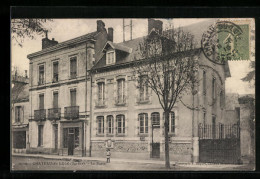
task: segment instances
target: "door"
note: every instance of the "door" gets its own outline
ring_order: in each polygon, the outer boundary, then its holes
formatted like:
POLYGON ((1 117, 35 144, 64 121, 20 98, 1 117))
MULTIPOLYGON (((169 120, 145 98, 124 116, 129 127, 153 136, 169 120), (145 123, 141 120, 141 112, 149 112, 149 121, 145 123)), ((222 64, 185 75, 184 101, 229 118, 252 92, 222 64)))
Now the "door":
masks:
POLYGON ((74 134, 70 134, 69 132, 68 137, 68 155, 73 155, 74 147, 74 134))
POLYGON ((58 146, 58 125, 56 124, 54 124, 54 142, 55 152, 57 152, 58 146))
POLYGON ((160 158, 160 143, 153 143, 152 146, 152 157, 155 158, 160 158))

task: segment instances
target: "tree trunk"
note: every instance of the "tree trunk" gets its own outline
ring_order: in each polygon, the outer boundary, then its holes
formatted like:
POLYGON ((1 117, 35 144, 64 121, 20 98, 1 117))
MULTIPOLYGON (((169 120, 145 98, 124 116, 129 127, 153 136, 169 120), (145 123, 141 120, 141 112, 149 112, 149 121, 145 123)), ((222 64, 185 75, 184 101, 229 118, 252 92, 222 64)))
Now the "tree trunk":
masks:
POLYGON ((165 119, 164 128, 165 132, 164 130, 165 135, 164 133, 165 137, 165 167, 168 169, 170 169, 170 165, 169 154, 169 142, 168 133, 169 129, 168 131, 169 127, 169 112, 167 111, 165 111, 165 119))

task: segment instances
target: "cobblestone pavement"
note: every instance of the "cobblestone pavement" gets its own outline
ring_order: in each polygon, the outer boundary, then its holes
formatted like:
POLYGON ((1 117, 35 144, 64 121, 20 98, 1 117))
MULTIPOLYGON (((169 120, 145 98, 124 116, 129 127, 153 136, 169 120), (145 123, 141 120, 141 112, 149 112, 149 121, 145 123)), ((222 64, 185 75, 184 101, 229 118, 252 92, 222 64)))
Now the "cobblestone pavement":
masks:
MULTIPOLYGON (((52 159, 50 158, 28 157, 20 156, 13 156, 12 159, 12 170, 16 171, 25 170, 30 170, 34 171, 41 170, 45 170, 43 171, 49 170, 56 171, 54 170, 71 171, 85 171, 108 170, 122 170, 127 171, 131 170, 146 171, 155 171, 153 170, 165 171, 164 164, 160 163, 130 163, 126 161, 125 162, 119 161, 115 161, 111 160, 111 163, 106 163, 105 160, 84 160, 64 158, 61 159, 57 158, 52 159)), ((195 165, 187 164, 172 166, 170 170, 175 171, 251 171, 254 169, 254 165, 228 165, 206 164, 199 164, 195 165)))

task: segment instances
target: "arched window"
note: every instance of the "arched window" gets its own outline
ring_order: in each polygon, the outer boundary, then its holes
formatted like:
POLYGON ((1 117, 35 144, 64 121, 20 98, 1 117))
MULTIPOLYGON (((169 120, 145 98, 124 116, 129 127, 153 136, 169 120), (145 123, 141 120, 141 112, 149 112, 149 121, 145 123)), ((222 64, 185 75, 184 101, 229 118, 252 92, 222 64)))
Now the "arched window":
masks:
POLYGON ((112 115, 108 115, 110 116, 107 116, 107 129, 108 129, 107 133, 109 134, 113 134, 114 122, 113 116, 112 115))
POLYGON ((155 112, 151 114, 151 120, 153 125, 160 125, 160 116, 159 112, 155 112))
POLYGON ((138 115, 139 123, 140 127, 139 130, 140 134, 143 134, 148 133, 148 114, 146 113, 142 113, 138 115))
POLYGON ((117 133, 120 134, 125 134, 125 116, 123 115, 118 115, 116 116, 117 126, 117 133))
POLYGON ((98 105, 104 105, 105 92, 104 88, 105 90, 105 83, 104 82, 100 82, 96 85, 98 85, 98 105))
POLYGON ((98 134, 104 134, 104 116, 98 116, 97 119, 97 130, 98 134))

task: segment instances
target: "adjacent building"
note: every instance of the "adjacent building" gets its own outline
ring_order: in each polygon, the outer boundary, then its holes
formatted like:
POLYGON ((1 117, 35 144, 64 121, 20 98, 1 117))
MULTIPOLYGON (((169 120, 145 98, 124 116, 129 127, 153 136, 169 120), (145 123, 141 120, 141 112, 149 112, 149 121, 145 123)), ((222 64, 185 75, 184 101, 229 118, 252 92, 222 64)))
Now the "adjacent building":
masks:
MULTIPOLYGON (((113 143, 112 155, 116 158, 136 158, 140 159, 157 158, 164 159, 164 114, 156 96, 153 91, 145 86, 138 88, 136 78, 131 67, 134 61, 140 59, 138 47, 143 37, 119 43, 113 43, 113 28, 106 30, 104 22, 97 20, 97 31, 60 43, 47 37, 42 40, 42 50, 38 52, 28 55, 30 62, 30 76, 29 91, 30 107, 29 138, 30 148, 27 152, 52 153, 59 155, 100 156, 105 156, 106 142, 110 138, 113 143)), ((194 97, 194 105, 197 110, 192 110, 192 95, 187 95, 177 102, 172 110, 170 117, 169 141, 170 155, 171 160, 187 162, 193 160, 198 161, 198 125, 203 124, 217 125, 225 122, 225 79, 230 76, 228 64, 218 65, 208 60, 200 49, 196 57, 200 66, 199 72, 200 84, 194 97)), ((148 19, 148 30, 162 33, 162 21, 148 19)), ((194 28, 203 27, 200 23, 195 26, 188 26, 183 29, 192 32, 194 28)), ((201 34, 196 31, 195 37, 200 38, 208 26, 200 30, 201 34)))
POLYGON ((11 80, 12 84, 11 93, 11 97, 12 101, 11 106, 11 115, 12 137, 11 139, 12 147, 13 152, 20 153, 24 153, 27 151, 25 150, 29 148, 28 142, 29 136, 29 112, 30 108, 29 103, 29 83, 28 85, 29 80, 27 74, 27 70, 25 76, 17 75, 17 71, 16 71, 12 74, 12 78, 11 80))

